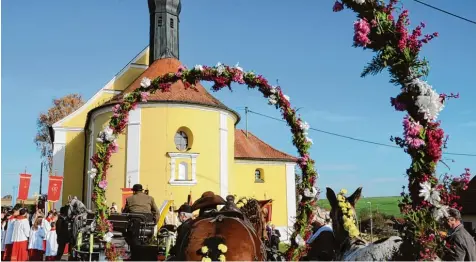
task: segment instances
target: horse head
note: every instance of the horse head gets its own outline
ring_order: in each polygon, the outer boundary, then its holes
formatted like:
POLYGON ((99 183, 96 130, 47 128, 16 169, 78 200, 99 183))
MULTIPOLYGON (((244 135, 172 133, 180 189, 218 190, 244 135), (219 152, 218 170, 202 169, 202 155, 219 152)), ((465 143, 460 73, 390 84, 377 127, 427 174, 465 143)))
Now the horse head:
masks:
MULTIPOLYGON (((339 204, 338 198, 335 193, 331 188, 326 188, 327 192, 326 193, 327 198, 331 206, 330 216, 332 220, 333 229, 336 241, 336 243, 344 243, 345 240, 350 240, 351 238, 349 232, 344 228, 344 224, 343 211, 339 204)), ((357 218, 355 210, 355 206, 358 200, 360 199, 362 191, 362 187, 359 187, 351 196, 347 197, 340 195, 338 196, 344 198, 344 202, 350 204, 350 207, 346 207, 347 209, 352 211, 353 215, 354 221, 357 221, 356 217, 357 218)))
POLYGON ((259 201, 253 198, 241 198, 237 203, 238 206, 241 206, 240 210, 251 223, 257 234, 263 239, 267 239, 266 224, 268 213, 267 215, 267 210, 265 206, 273 200, 259 201))

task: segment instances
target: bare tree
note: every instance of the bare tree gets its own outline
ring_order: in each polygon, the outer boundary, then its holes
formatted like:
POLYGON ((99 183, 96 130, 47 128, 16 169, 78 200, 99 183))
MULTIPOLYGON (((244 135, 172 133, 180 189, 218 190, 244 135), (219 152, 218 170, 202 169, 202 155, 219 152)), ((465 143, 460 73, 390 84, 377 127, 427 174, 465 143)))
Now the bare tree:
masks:
POLYGON ((81 95, 77 94, 70 94, 58 99, 53 99, 53 106, 46 112, 40 114, 37 120, 37 133, 34 141, 37 147, 40 151, 42 160, 44 163, 48 171, 52 171, 53 149, 53 145, 50 134, 50 131, 53 124, 67 116, 73 112, 84 104, 81 95))

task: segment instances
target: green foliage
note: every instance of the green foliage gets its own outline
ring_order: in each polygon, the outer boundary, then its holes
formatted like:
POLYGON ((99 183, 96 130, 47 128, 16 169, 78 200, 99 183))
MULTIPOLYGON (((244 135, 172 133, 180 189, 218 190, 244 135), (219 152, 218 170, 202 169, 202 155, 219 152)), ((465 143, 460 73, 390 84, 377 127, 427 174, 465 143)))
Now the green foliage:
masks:
MULTIPOLYGON (((356 210, 359 217, 369 213, 369 204, 366 202, 371 202, 373 211, 377 212, 390 216, 401 217, 400 211, 398 205, 398 201, 402 199, 401 197, 397 196, 391 196, 387 197, 375 197, 363 198, 358 201, 356 205, 356 210)), ((330 210, 330 205, 327 199, 322 199, 318 201, 318 206, 322 207, 326 209, 330 210)))

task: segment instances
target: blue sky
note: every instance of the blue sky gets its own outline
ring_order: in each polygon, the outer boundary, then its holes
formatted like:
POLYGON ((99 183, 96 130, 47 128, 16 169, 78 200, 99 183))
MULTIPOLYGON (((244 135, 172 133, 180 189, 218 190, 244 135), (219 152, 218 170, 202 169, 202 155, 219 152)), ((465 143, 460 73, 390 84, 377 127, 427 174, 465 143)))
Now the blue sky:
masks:
MULTIPOLYGON (((180 59, 185 65, 192 66, 196 64, 214 65, 218 62, 235 65, 238 61, 245 70, 252 70, 265 76, 273 83, 277 79, 294 106, 299 107, 302 117, 315 128, 350 136, 391 144, 388 137, 402 134, 402 114, 390 108, 389 98, 398 94, 398 88, 388 83, 387 73, 363 79, 359 77, 362 68, 372 57, 372 53, 351 47, 355 14, 348 10, 338 13, 332 13, 333 1, 298 1, 291 5, 291 1, 201 1, 183 0, 180 27, 180 59)), ((146 0, 74 1, 3 1, 2 8, 2 159, 2 195, 12 192, 12 186, 19 182, 18 174, 27 166, 29 172, 33 174, 30 192, 38 192, 40 161, 33 140, 36 130, 36 119, 41 111, 47 110, 53 99, 76 91, 88 99, 117 73, 125 64, 148 44, 149 17, 146 0)), ((476 154, 476 90, 474 86, 476 79, 476 26, 423 6, 410 0, 403 0, 404 6, 409 9, 413 25, 423 20, 427 25, 427 34, 438 30, 440 37, 423 47, 423 53, 430 61, 431 70, 428 80, 438 92, 460 92, 461 98, 448 103, 440 118, 450 138, 447 151, 476 154)), ((336 189, 344 187, 351 190, 363 185, 365 196, 398 195, 406 181, 404 174, 410 160, 402 150, 360 143, 311 131, 314 144, 311 152, 320 176, 319 187, 331 186, 336 189)), ((248 120, 249 130, 278 149, 295 154, 288 128, 284 123, 250 114, 248 120)), ((224 91, 212 93, 230 107, 241 112, 244 121, 243 107, 275 117, 280 116, 256 90, 247 90, 242 86, 234 86, 235 92, 224 91)), ((471 19, 475 20, 476 2, 469 0, 454 1, 432 0, 431 4, 471 19)), ((445 156, 451 171, 440 165, 440 171, 459 175, 467 166, 476 172, 476 157, 445 156)), ((238 128, 245 128, 243 120, 238 128)), ((45 178, 43 191, 48 183, 45 178)))

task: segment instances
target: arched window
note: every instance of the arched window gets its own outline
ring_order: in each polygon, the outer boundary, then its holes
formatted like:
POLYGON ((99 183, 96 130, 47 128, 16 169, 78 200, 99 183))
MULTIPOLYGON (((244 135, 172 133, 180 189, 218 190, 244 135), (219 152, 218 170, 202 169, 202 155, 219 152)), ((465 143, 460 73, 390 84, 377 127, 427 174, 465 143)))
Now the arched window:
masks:
POLYGON ((256 169, 255 172, 255 182, 258 183, 262 183, 264 182, 263 171, 262 169, 256 169))
POLYGON ((174 26, 174 22, 173 18, 170 18, 170 28, 172 28, 173 30, 174 26))
POLYGON ((181 162, 179 165, 178 180, 188 180, 188 166, 186 162, 181 162))
POLYGON ((174 139, 177 150, 181 151, 185 151, 187 150, 189 145, 188 141, 188 137, 186 133, 183 131, 178 131, 176 134, 174 139))

